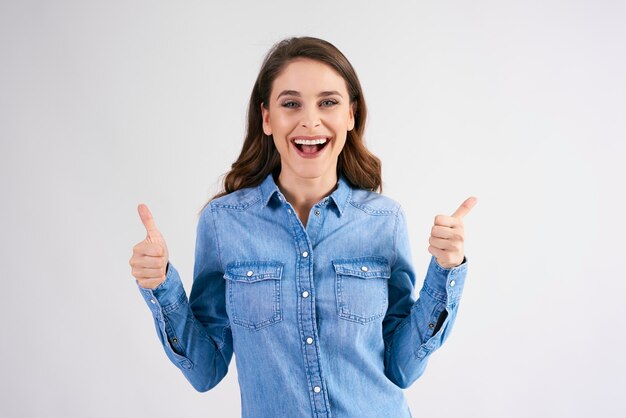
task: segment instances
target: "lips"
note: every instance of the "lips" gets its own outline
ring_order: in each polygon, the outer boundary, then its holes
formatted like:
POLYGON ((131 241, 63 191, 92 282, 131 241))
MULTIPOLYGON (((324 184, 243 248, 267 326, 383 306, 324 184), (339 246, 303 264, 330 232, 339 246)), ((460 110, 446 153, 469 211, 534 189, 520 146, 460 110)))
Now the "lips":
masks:
POLYGON ((329 136, 319 135, 317 136, 299 136, 291 138, 291 143, 297 151, 298 155, 304 158, 314 158, 320 155, 325 148, 327 146, 331 139, 329 136))

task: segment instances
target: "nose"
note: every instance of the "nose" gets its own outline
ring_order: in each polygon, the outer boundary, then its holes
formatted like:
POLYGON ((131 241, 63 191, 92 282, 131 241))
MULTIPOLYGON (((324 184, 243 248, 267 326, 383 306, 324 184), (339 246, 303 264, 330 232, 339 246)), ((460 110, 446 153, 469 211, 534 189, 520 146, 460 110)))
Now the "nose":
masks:
POLYGON ((303 116, 301 121, 302 127, 308 128, 315 127, 319 126, 321 122, 320 120, 319 113, 316 106, 311 106, 304 113, 303 111, 303 116))

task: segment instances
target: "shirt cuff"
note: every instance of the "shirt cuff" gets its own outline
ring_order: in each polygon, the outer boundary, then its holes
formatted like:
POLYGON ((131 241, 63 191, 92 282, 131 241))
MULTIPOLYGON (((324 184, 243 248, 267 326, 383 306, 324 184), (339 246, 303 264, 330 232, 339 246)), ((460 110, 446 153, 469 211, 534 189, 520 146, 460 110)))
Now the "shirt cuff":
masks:
POLYGON ((437 262, 435 257, 431 256, 430 264, 428 269, 424 287, 429 294, 436 299, 448 305, 453 304, 458 302, 462 294, 467 274, 468 263, 465 255, 462 263, 456 267, 448 268, 444 268, 437 262))
POLYGON ((181 298, 185 293, 179 274, 172 264, 168 262, 166 277, 165 281, 155 288, 153 289, 143 288, 136 283, 144 299, 153 312, 159 312, 161 308, 173 307, 178 304, 181 298))

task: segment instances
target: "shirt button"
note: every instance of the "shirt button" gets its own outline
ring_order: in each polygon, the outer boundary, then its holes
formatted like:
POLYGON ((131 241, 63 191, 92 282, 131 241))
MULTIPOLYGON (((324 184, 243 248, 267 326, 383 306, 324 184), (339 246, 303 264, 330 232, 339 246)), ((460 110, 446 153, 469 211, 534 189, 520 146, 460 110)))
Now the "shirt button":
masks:
POLYGON ((302 255, 304 258, 308 257, 308 252, 306 251, 305 250, 302 254, 302 255))
POLYGON ((307 298, 309 296, 309 292, 308 291, 304 291, 302 294, 303 299, 304 298, 307 298))
POLYGON ((306 340, 307 344, 309 344, 309 345, 313 343, 313 339, 312 337, 308 337, 306 340))
POLYGON ((289 209, 287 210, 290 215, 292 213, 291 209, 289 209))
POLYGON ((433 323, 429 323, 428 327, 432 329, 433 329, 435 325, 433 323))
POLYGON ((451 280, 450 282, 450 286, 453 287, 454 287, 456 282, 454 281, 456 280, 451 280))
POLYGON ((324 206, 325 205, 328 203, 328 199, 325 199, 323 202, 324 206))
POLYGON ((154 304, 156 304, 156 300, 154 299, 150 299, 150 302, 154 304))
POLYGON ((322 389, 318 386, 315 386, 313 389, 313 390, 315 393, 319 393, 321 390, 322 389))
POLYGON ((319 211, 321 210, 315 210, 315 215, 318 216, 319 216, 321 212, 319 211))
POLYGON ((366 266, 362 266, 361 269, 363 272, 367 272, 368 271, 368 267, 366 266))
POLYGON ((253 275, 253 271, 249 271, 245 274, 249 277, 251 277, 253 275))

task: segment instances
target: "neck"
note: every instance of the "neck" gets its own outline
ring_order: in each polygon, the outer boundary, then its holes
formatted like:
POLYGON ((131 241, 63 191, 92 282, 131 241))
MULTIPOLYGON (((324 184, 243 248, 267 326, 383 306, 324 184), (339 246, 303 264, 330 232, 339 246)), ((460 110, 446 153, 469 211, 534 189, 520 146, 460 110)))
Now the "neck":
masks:
POLYGON ((314 178, 304 178, 293 176, 284 176, 282 170, 278 180, 278 186, 281 191, 289 203, 293 206, 302 222, 306 225, 306 220, 311 207, 321 200, 324 197, 330 194, 337 187, 337 177, 335 173, 331 175, 314 178))

